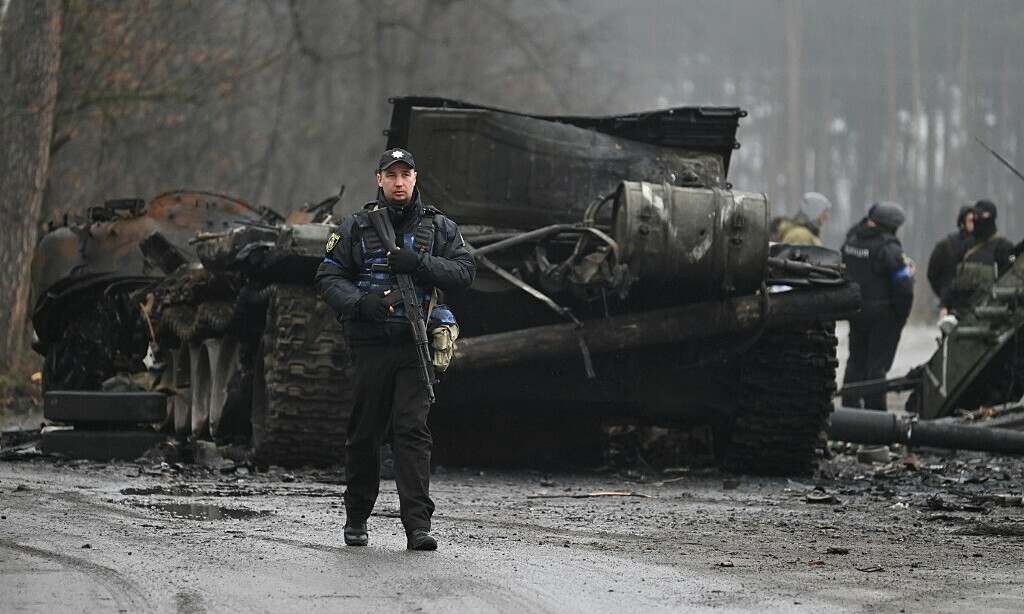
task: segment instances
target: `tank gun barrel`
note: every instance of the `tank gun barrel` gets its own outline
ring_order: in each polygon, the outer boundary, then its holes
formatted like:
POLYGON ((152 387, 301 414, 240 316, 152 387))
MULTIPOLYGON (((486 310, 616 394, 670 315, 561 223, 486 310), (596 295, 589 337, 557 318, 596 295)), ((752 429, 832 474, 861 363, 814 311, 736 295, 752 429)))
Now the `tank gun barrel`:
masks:
POLYGON ((839 440, 874 445, 905 444, 909 446, 926 446, 942 448, 983 451, 1008 454, 1024 454, 1024 432, 1001 428, 988 428, 976 426, 965 426, 918 420, 915 416, 843 407, 835 410, 831 417, 829 438, 839 440))
POLYGON ((857 310, 860 300, 859 288, 855 284, 808 293, 793 292, 770 296, 752 295, 720 301, 700 303, 585 321, 580 329, 572 323, 543 326, 460 339, 455 353, 458 370, 472 370, 504 366, 571 355, 579 350, 579 334, 583 337, 591 352, 609 352, 758 330, 762 326, 782 326, 815 318, 813 314, 825 313, 832 317, 846 317, 857 310), (765 311, 763 300, 769 300, 765 311))

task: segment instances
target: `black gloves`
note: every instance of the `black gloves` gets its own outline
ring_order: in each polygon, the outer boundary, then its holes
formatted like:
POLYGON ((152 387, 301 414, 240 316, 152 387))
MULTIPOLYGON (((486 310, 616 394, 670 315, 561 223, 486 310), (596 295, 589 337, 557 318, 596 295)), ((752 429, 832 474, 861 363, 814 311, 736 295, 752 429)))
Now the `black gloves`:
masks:
POLYGON ((380 322, 385 320, 389 314, 390 308, 382 294, 376 293, 370 293, 363 296, 357 304, 358 311, 363 318, 368 320, 380 322))
POLYGON ((411 274, 417 270, 419 262, 417 252, 413 249, 401 249, 388 253, 388 265, 391 272, 398 274, 406 273, 411 274))

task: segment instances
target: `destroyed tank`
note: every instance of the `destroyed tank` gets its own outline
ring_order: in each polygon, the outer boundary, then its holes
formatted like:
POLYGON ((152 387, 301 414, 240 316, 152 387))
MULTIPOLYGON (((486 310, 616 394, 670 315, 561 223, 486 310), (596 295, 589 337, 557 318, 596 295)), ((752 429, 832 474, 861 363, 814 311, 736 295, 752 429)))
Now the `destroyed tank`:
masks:
POLYGON ((43 448, 76 456, 133 458, 170 434, 184 440, 246 445, 261 464, 327 465, 341 461, 345 414, 338 413, 338 401, 348 393, 343 376, 348 360, 341 331, 311 285, 322 256, 332 210, 341 194, 314 205, 306 205, 286 218, 268 208, 254 206, 241 199, 211 192, 179 190, 160 195, 148 203, 138 200, 111 201, 90 211, 88 222, 55 224, 41 240, 33 264, 35 349, 44 355, 44 413, 48 419, 75 426, 74 432, 60 431, 44 435, 43 448), (155 391, 149 398, 132 391, 155 391))
MULTIPOLYGON (((434 410, 435 461, 494 462, 541 442, 570 451, 576 442, 609 425, 710 426, 720 460, 731 469, 760 473, 808 473, 817 465, 835 390, 835 322, 856 310, 860 293, 844 279, 838 253, 822 248, 768 245, 769 202, 764 194, 734 190, 726 179, 742 109, 722 107, 687 107, 611 117, 552 117, 521 114, 447 99, 396 98, 386 146, 415 151, 422 196, 457 221, 478 262, 478 277, 469 291, 445 299, 459 317, 461 333, 452 367, 443 376, 434 410)), ((170 395, 161 430, 198 440, 249 445, 261 461, 287 465, 337 463, 351 402, 347 353, 341 329, 310 286, 331 226, 330 205, 309 208, 287 219, 237 199, 204 193, 175 192, 127 208, 112 206, 90 225, 58 228, 44 238, 37 255, 35 319, 39 349, 48 358, 44 378, 48 391, 109 388, 131 378, 117 373, 156 375, 144 386, 170 395), (115 236, 104 253, 95 238, 115 236)))
POLYGON ((434 416, 446 424, 434 432, 470 457, 495 456, 556 435, 557 445, 567 446, 589 429, 618 424, 653 424, 671 427, 711 425, 719 458, 731 469, 761 473, 807 473, 816 466, 835 390, 835 321, 857 310, 860 292, 843 278, 839 254, 827 249, 768 244, 769 202, 765 194, 733 190, 727 179, 738 121, 747 114, 739 108, 688 107, 601 118, 534 116, 439 98, 396 98, 387 144, 415 152, 422 196, 457 221, 477 260, 478 274, 471 290, 446 299, 459 318, 462 334, 434 416))

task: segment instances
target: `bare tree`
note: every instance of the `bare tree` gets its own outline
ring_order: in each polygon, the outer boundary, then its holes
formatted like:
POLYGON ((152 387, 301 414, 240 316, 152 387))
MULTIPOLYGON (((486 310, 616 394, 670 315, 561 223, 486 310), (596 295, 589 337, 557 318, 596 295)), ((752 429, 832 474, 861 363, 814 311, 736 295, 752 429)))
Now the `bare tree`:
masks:
POLYGON ((787 50, 787 100, 786 115, 787 120, 786 139, 787 170, 786 175, 786 192, 788 202, 797 202, 804 184, 804 150, 802 127, 804 119, 802 115, 802 65, 803 53, 802 44, 804 24, 801 3, 797 0, 789 0, 786 4, 785 23, 787 50))
POLYGON ((27 349, 31 255, 38 236, 38 225, 50 156, 50 144, 57 87, 62 19, 61 0, 11 0, 3 20, 0 38, 0 230, 0 293, 0 367, 8 368, 22 364, 27 349))

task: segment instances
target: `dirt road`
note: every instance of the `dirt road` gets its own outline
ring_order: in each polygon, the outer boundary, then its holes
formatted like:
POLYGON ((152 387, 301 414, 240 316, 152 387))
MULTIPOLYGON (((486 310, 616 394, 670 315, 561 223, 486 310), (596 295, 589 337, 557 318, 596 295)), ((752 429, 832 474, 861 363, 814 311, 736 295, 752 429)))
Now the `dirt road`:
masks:
MULTIPOLYGON (((652 611, 775 612, 1024 612, 1024 460, 980 454, 894 454, 891 463, 867 465, 836 447, 837 456, 822 463, 820 476, 798 481, 726 475, 701 466, 653 477, 609 471, 552 474, 467 469, 441 470, 434 476, 435 532, 442 545, 436 553, 406 552, 393 484, 388 481, 371 525, 371 546, 349 549, 342 544, 341 476, 332 472, 257 473, 250 467, 228 467, 221 471, 164 464, 63 462, 41 458, 0 463, 0 612, 275 612, 356 611, 379 612, 643 612, 652 611), (632 493, 637 496, 584 496, 599 492, 632 493)), ((935 336, 929 327, 908 328, 892 374, 901 374, 929 354, 935 336)))
POLYGON ((405 551, 393 483, 387 483, 371 525, 370 547, 346 548, 341 539, 340 485, 335 474, 220 472, 134 464, 57 463, 45 460, 0 463, 0 610, 7 612, 230 612, 332 611, 525 612, 715 611, 886 612, 1024 611, 1024 513, 1020 507, 999 507, 1000 494, 1021 493, 1022 463, 982 455, 926 459, 914 470, 897 461, 888 468, 860 464, 843 454, 826 464, 816 492, 812 482, 725 476, 712 469, 696 470, 658 481, 628 481, 611 474, 496 473, 465 470, 442 472, 434 477, 435 532, 442 545, 435 554, 405 551), (645 496, 576 497, 596 492, 630 492, 645 496))

